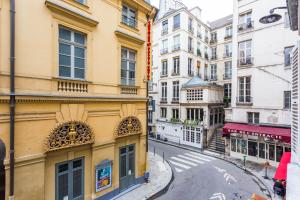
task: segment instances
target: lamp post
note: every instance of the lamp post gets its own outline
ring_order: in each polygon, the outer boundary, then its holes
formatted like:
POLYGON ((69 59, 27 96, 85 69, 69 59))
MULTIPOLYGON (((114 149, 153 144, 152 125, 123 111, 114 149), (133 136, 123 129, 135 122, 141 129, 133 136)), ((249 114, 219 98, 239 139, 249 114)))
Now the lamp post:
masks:
POLYGON ((263 24, 268 24, 273 23, 279 21, 282 17, 281 15, 274 13, 275 10, 280 9, 287 9, 287 7, 276 7, 274 8, 269 11, 269 15, 263 16, 265 17, 260 18, 259 22, 263 24))

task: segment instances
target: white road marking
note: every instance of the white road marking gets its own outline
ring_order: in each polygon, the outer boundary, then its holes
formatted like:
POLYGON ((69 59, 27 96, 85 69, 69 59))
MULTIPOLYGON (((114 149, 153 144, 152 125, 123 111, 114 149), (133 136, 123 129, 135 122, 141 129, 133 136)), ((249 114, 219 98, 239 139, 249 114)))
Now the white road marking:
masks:
POLYGON ((204 162, 190 157, 182 155, 178 155, 178 157, 184 158, 184 159, 192 161, 200 164, 204 164, 204 162))
POLYGON ((184 163, 188 165, 194 166, 198 166, 198 165, 192 162, 184 160, 184 159, 179 158, 175 157, 171 157, 171 159, 184 163))
POLYGON ((214 195, 208 199, 210 200, 214 200, 212 199, 221 200, 226 200, 226 198, 224 194, 220 193, 214 193, 216 194, 212 194, 214 195))
POLYGON ((191 167, 177 162, 170 160, 169 160, 171 164, 172 162, 172 164, 185 169, 190 169, 191 167))
POLYGON ((197 155, 192 154, 188 153, 185 153, 185 155, 198 159, 203 161, 210 162, 211 160, 204 158, 200 155, 199 154, 197 155))
POLYGON ((189 153, 199 156, 210 159, 211 160, 216 160, 216 158, 209 156, 198 153, 190 151, 189 153))
POLYGON ((180 172, 184 171, 183 170, 175 167, 176 172, 180 173, 180 172))

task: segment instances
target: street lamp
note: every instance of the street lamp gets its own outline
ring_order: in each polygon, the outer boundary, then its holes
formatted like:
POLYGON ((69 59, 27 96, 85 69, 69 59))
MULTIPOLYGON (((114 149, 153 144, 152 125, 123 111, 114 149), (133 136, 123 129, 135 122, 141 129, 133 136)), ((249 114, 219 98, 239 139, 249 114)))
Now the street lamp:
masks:
POLYGON ((263 24, 267 24, 272 23, 279 21, 282 17, 281 15, 275 13, 274 15, 274 11, 277 9, 287 9, 287 7, 278 7, 271 9, 269 12, 270 14, 261 18, 260 18, 259 22, 263 24))

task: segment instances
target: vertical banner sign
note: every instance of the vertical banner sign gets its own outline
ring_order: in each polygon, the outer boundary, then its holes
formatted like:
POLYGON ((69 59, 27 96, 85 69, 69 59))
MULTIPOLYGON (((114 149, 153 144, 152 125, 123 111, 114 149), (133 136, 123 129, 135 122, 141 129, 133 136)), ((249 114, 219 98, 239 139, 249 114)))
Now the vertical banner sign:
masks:
POLYGON ((150 76, 151 70, 151 20, 148 20, 147 27, 147 80, 149 81, 151 78, 151 74, 150 76))
POLYGON ((112 161, 108 160, 105 160, 100 163, 100 164, 96 166, 96 192, 98 192, 107 188, 111 187, 112 183, 112 161))

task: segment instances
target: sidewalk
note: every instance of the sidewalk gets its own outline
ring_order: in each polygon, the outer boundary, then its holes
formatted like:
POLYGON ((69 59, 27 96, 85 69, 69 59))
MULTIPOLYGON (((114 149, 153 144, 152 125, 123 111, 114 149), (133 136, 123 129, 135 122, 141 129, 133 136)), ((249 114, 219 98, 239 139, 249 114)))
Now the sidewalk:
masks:
MULTIPOLYGON (((274 200, 281 200, 281 198, 279 197, 275 197, 274 199, 273 188, 273 181, 272 179, 275 173, 276 168, 274 168, 268 169, 268 177, 271 179, 265 179, 263 178, 264 174, 264 170, 263 166, 259 165, 258 163, 250 162, 246 162, 246 171, 255 178, 257 183, 264 193, 266 197, 267 197, 274 200)), ((188 150, 197 152, 214 157, 218 158, 231 163, 242 169, 244 169, 243 161, 241 160, 232 158, 223 154, 219 154, 214 152, 212 152, 205 150, 201 152, 199 148, 196 148, 172 142, 167 142, 153 138, 149 138, 150 140, 169 145, 174 146, 188 150)))
POLYGON ((134 189, 124 194, 121 194, 114 198, 114 200, 136 200, 153 199, 161 194, 163 194, 168 188, 173 179, 173 173, 171 168, 169 164, 165 160, 163 163, 163 158, 156 154, 155 157, 152 152, 148 152, 148 158, 149 170, 150 174, 149 183, 145 183, 138 186, 134 189))

